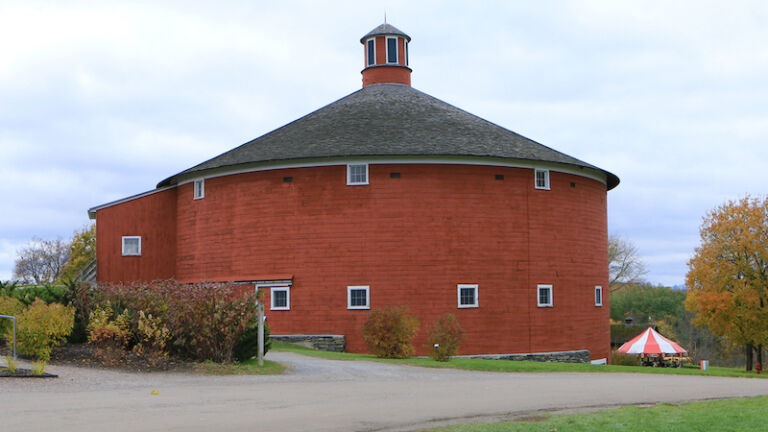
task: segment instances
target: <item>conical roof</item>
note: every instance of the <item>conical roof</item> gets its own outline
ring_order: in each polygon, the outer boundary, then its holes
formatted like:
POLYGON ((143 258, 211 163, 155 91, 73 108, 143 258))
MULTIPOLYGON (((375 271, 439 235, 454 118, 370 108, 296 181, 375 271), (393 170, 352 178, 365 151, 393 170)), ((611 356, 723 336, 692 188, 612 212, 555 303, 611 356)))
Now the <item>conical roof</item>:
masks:
POLYGON ((375 84, 368 86, 284 126, 160 182, 157 187, 175 185, 182 179, 206 175, 209 171, 236 170, 268 162, 323 158, 393 156, 448 156, 501 158, 508 160, 545 162, 567 165, 594 171, 605 176, 608 190, 619 184, 618 176, 550 148, 453 106, 406 85, 392 84, 375 84))
POLYGON ((677 354, 686 355, 687 351, 674 342, 666 338, 655 331, 652 327, 648 327, 645 331, 621 346, 617 352, 628 354, 664 354, 673 355, 677 354))
POLYGON ((374 36, 385 35, 402 36, 410 42, 411 41, 411 37, 402 31, 391 25, 386 23, 385 23, 378 26, 369 32, 361 38, 360 42, 363 43, 367 39, 374 36))

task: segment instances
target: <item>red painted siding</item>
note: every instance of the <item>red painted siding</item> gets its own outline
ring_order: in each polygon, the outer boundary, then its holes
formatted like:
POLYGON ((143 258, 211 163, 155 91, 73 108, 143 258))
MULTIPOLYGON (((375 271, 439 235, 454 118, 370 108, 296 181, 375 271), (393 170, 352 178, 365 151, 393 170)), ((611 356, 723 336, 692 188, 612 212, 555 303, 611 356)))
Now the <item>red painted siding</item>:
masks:
POLYGON ((97 253, 98 271, 97 278, 99 282, 110 282, 167 279, 175 277, 176 247, 176 188, 149 195, 99 210, 96 214, 97 238, 97 253), (122 236, 141 236, 141 256, 122 256, 122 236))

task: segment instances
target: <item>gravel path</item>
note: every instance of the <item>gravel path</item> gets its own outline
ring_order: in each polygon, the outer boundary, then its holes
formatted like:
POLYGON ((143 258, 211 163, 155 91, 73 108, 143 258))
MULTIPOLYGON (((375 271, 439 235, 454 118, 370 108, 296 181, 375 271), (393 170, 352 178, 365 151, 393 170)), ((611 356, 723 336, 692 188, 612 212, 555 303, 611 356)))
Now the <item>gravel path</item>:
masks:
POLYGON ((267 358, 291 366, 287 374, 276 376, 206 376, 188 373, 134 373, 50 365, 49 371, 60 375, 59 379, 0 379, 0 423, 4 430, 20 431, 31 430, 84 431, 93 430, 189 431, 230 430, 289 431, 330 431, 409 430, 457 422, 502 420, 545 410, 582 410, 594 407, 768 394, 768 380, 757 379, 630 374, 535 374, 479 372, 424 368, 368 362, 324 360, 290 353, 270 352, 267 358))

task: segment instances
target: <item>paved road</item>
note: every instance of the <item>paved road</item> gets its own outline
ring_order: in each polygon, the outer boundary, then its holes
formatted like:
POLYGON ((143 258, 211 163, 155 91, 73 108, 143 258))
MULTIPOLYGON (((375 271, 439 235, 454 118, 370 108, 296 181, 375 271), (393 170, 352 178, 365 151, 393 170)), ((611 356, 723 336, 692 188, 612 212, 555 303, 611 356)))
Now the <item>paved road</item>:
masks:
POLYGON ((3 431, 32 431, 45 430, 68 431, 220 431, 237 430, 280 431, 404 431, 457 422, 504 419, 541 410, 584 409, 591 407, 760 395, 768 395, 768 380, 733 378, 628 374, 533 374, 477 372, 421 368, 365 362, 329 361, 287 353, 271 352, 267 358, 293 367, 283 376, 245 376, 221 377, 174 373, 137 374, 80 368, 50 366, 49 370, 60 375, 58 379, 0 379, 0 423, 3 431))

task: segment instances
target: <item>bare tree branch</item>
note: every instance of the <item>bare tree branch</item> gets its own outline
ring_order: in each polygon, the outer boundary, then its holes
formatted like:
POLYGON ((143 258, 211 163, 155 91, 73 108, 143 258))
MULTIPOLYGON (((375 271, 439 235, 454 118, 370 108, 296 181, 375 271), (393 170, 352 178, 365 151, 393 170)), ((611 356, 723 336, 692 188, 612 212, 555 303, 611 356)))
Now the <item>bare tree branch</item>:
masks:
POLYGON ((32 283, 36 284, 53 283, 60 277, 62 270, 69 259, 69 243, 59 238, 55 240, 42 240, 38 238, 33 238, 33 240, 20 250, 17 253, 13 275, 15 279, 25 283, 32 283))
POLYGON ((641 261, 636 247, 628 240, 623 239, 617 236, 609 236, 609 278, 610 291, 614 292, 626 286, 642 282, 642 276, 647 273, 644 263, 641 261))

